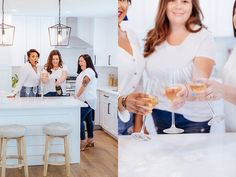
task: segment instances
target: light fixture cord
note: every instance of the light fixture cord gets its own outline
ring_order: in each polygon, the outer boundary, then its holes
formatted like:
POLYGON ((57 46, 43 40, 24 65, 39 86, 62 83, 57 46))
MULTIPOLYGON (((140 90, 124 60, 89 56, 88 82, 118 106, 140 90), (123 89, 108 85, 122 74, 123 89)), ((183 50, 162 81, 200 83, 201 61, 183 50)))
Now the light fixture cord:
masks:
POLYGON ((4 25, 4 0, 2 0, 2 25, 4 25))
POLYGON ((59 26, 61 23, 61 0, 59 0, 59 26))

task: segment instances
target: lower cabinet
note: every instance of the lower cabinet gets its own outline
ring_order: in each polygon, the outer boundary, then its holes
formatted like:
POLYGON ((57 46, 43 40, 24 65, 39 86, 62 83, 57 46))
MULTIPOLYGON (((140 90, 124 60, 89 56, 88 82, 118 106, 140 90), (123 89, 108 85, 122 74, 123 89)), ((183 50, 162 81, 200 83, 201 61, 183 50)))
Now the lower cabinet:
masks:
POLYGON ((117 95, 101 91, 99 99, 100 99, 99 103, 100 111, 100 124, 104 130, 115 138, 118 138, 118 129, 117 110, 117 95))

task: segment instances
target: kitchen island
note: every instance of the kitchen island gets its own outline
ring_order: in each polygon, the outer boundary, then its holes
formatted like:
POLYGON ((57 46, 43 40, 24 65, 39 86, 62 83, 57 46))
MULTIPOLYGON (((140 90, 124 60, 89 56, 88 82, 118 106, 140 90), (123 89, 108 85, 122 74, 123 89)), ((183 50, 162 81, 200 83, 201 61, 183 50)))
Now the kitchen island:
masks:
MULTIPOLYGON (((67 123, 72 126, 72 132, 69 136, 69 144, 71 160, 71 163, 80 163, 80 108, 88 106, 86 104, 72 97, 53 97, 47 98, 33 97, 29 98, 25 97, 26 98, 14 98, 8 99, 4 98, 0 98, 0 125, 15 124, 20 124, 26 126, 27 129, 26 134, 27 154, 28 160, 28 165, 42 165, 43 161, 45 138, 42 129, 43 125, 53 122, 58 122, 67 123)), ((50 150, 54 152, 63 152, 63 141, 60 139, 55 139, 52 143, 51 149, 50 150)), ((10 141, 8 144, 7 154, 14 154, 16 151, 16 146, 15 142, 10 141)))
POLYGON ((235 177, 236 173, 235 163, 236 165, 236 133, 217 133, 213 134, 190 134, 168 135, 159 135, 151 136, 151 141, 142 141, 134 139, 132 136, 119 136, 119 171, 119 176, 126 177, 134 176, 137 177, 206 177, 235 177))

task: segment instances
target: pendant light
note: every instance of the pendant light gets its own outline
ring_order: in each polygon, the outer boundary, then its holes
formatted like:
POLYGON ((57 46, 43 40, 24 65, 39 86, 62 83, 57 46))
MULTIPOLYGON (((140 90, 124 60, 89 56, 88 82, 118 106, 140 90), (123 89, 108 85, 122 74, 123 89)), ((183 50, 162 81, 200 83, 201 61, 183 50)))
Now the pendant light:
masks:
POLYGON ((61 24, 61 0, 59 0, 59 17, 58 24, 55 25, 48 28, 50 44, 52 46, 68 46, 69 44, 70 37, 71 31, 71 27, 69 27, 65 25, 61 24))
POLYGON ((10 25, 5 24, 4 21, 5 20, 4 17, 4 0, 2 0, 2 23, 0 25, 0 46, 12 46, 13 44, 14 39, 15 27, 10 25))

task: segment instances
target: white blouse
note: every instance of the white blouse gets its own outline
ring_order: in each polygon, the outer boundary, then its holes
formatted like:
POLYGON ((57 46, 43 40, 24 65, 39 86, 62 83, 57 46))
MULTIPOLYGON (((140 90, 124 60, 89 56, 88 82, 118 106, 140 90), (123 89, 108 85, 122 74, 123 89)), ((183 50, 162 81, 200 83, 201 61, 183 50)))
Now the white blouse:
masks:
POLYGON ((96 92, 97 88, 97 78, 95 77, 95 73, 91 68, 87 68, 81 72, 77 77, 76 80, 76 82, 75 97, 77 93, 78 92, 82 85, 83 79, 85 76, 89 77, 90 81, 83 93, 80 95, 79 99, 82 101, 86 101, 89 105, 91 108, 95 110, 96 108, 97 96, 96 92))
MULTIPOLYGON (((228 60, 223 69, 222 74, 223 83, 226 84, 227 84, 236 88, 236 46, 235 46, 228 60)), ((236 105, 226 101, 224 101, 224 110, 226 127, 226 131, 231 132, 236 132, 236 105)))
MULTIPOLYGON (((48 81, 45 85, 44 83, 43 93, 45 94, 49 92, 56 92, 55 85, 55 79, 57 79, 61 77, 63 73, 63 71, 67 72, 68 74, 68 70, 66 65, 63 65, 62 69, 60 66, 57 70, 51 69, 52 73, 50 74, 48 73, 49 76, 48 81)), ((60 84, 64 96, 66 93, 66 79, 65 81, 60 84)), ((45 69, 44 72, 47 72, 45 69)))
MULTIPOLYGON (((123 29, 126 33, 132 49, 133 53, 133 55, 131 55, 121 47, 118 47, 117 59, 118 67, 118 89, 119 95, 125 96, 135 91, 142 91, 142 76, 144 71, 145 63, 141 49, 139 43, 137 36, 129 29, 123 29)), ((122 113, 118 112, 120 119, 124 122, 130 121, 129 120, 129 113, 126 111, 122 113)))
MULTIPOLYGON (((148 77, 156 82, 157 87, 163 87, 164 83, 166 83, 168 74, 169 74, 170 70, 176 71, 175 75, 176 83, 185 84, 192 81, 192 75, 193 59, 197 57, 204 57, 209 58, 213 60, 215 59, 215 47, 214 40, 211 34, 207 30, 203 28, 202 30, 196 33, 190 33, 180 45, 171 45, 166 41, 162 44, 156 47, 155 52, 150 55, 147 59, 147 63, 146 70, 148 77)), ((211 113, 206 102, 194 101, 190 102, 186 102, 184 106, 174 112, 182 114, 187 118, 192 121, 199 122, 209 120, 211 113)), ((167 99, 161 92, 159 93, 152 93, 153 95, 157 94, 159 99, 159 103, 155 108, 162 110, 170 111, 170 103, 167 99)), ((157 90, 161 90, 164 88, 159 88, 157 90)))
POLYGON ((19 80, 17 84, 15 90, 14 88, 13 94, 16 94, 21 90, 22 86, 29 87, 35 87, 39 85, 40 75, 40 69, 41 68, 37 67, 37 72, 35 71, 29 62, 26 63, 21 67, 19 75, 19 80))

